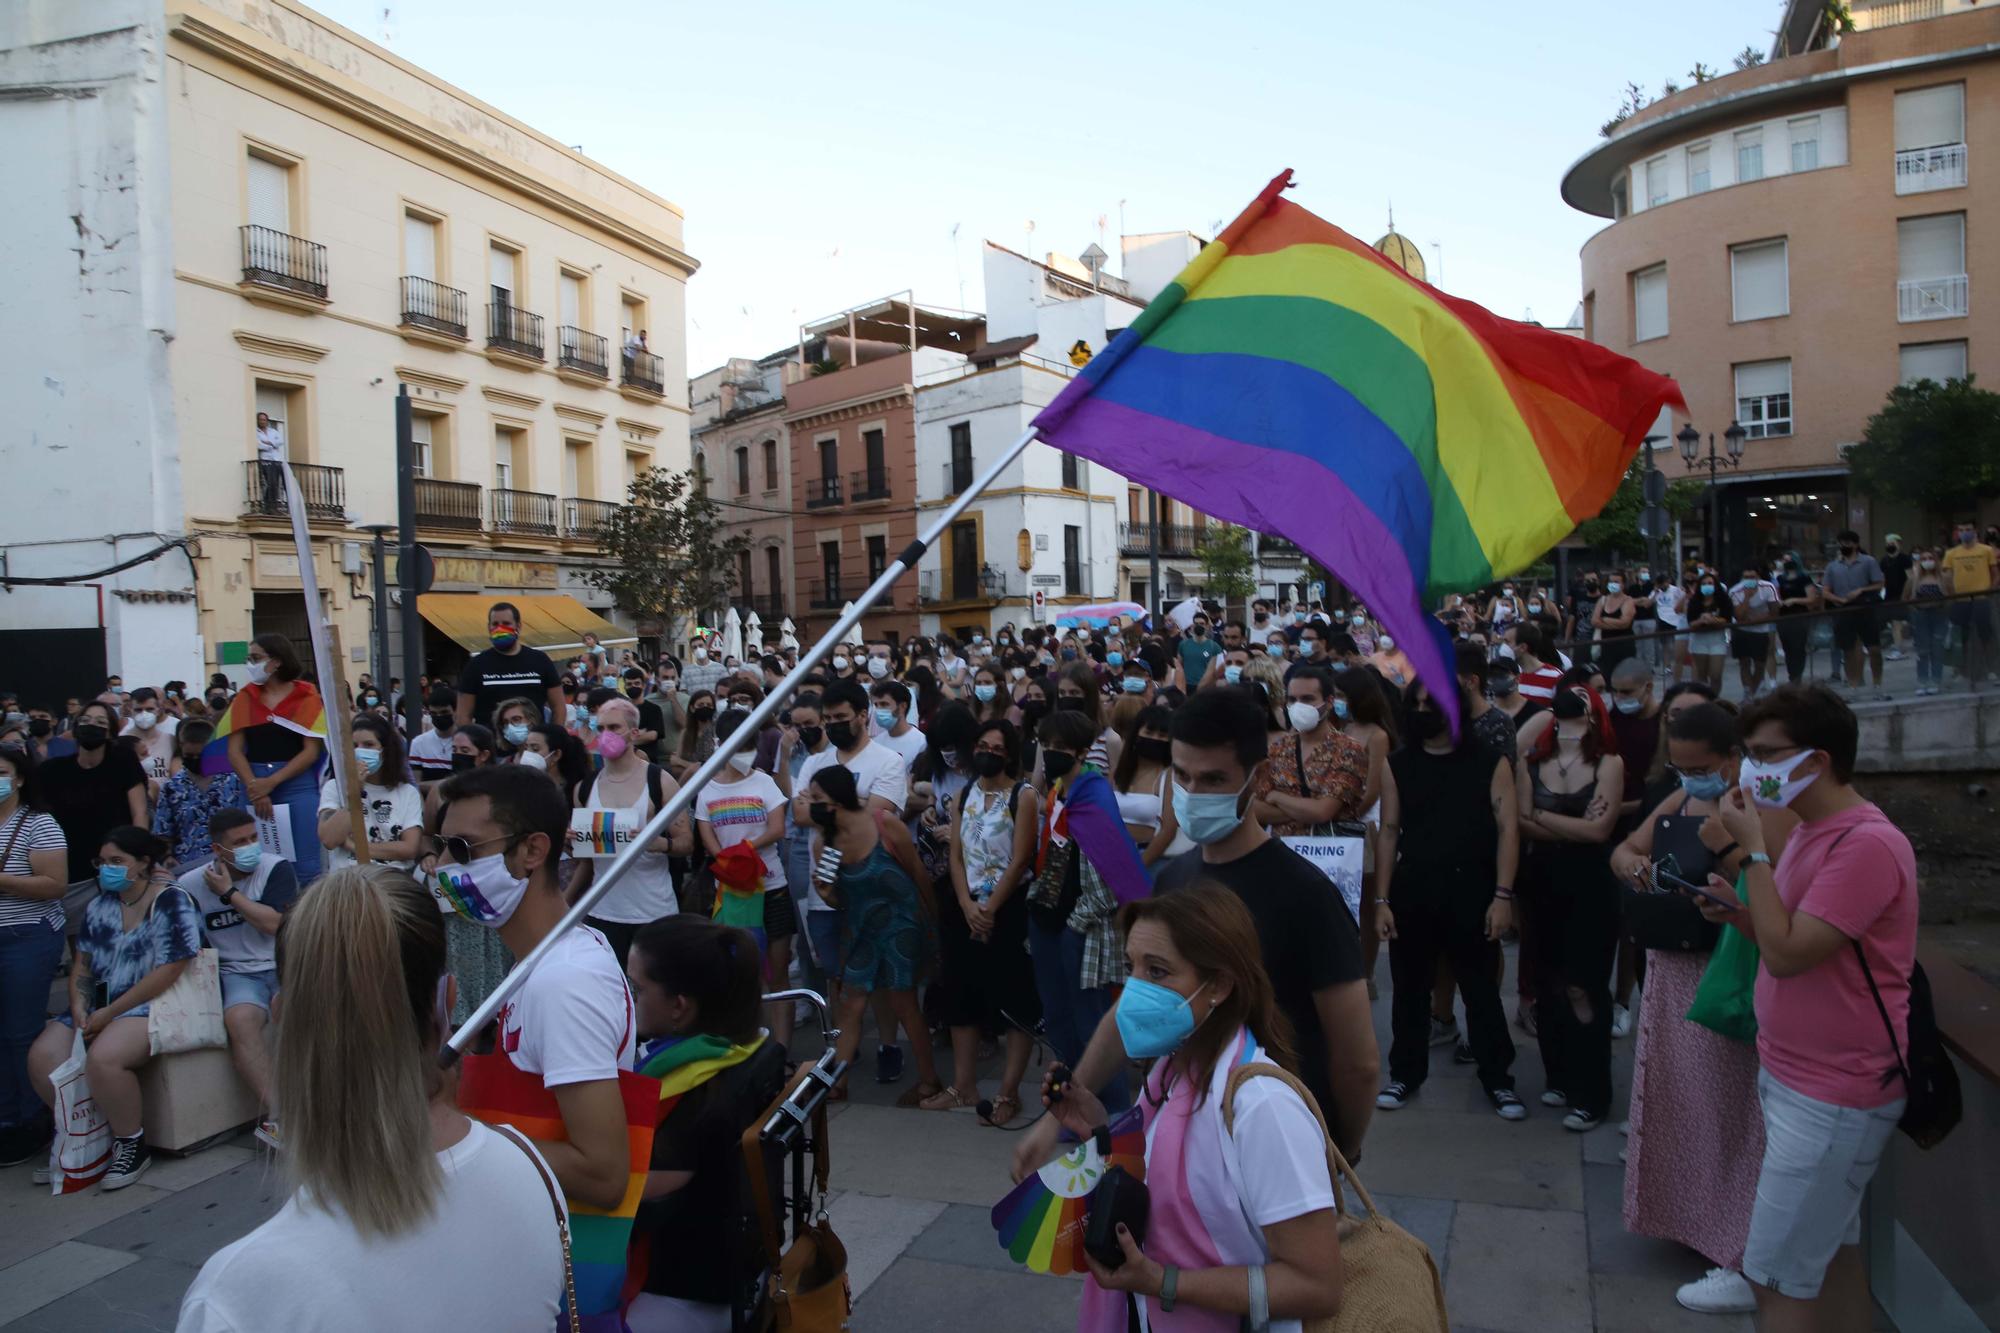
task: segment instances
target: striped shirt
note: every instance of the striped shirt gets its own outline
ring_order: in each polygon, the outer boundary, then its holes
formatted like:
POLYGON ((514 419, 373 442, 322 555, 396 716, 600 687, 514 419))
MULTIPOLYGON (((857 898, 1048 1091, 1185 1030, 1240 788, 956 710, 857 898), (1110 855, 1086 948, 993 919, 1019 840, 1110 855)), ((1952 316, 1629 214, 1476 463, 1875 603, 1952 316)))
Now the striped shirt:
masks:
MULTIPOLYGON (((34 874, 30 855, 37 851, 67 851, 66 839, 56 820, 44 812, 32 811, 17 805, 15 813, 0 826, 0 849, 8 849, 0 873, 25 876, 34 874)), ((59 930, 63 928, 65 920, 61 899, 39 899, 0 892, 0 928, 42 923, 59 930)))

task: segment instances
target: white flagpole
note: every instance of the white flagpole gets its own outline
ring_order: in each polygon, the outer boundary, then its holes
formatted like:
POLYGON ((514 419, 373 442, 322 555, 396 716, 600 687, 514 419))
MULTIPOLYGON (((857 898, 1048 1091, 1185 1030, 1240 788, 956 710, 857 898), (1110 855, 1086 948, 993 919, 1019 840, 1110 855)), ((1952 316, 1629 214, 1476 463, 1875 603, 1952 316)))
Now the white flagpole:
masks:
POLYGON ((298 562, 313 657, 327 714, 328 742, 324 748, 344 804, 347 793, 347 756, 336 742, 345 735, 344 721, 351 702, 333 698, 330 692, 340 688, 344 678, 334 675, 325 609, 320 598, 313 547, 310 540, 306 508, 290 461, 280 460, 288 510, 298 562), (332 716, 334 709, 341 712, 339 720, 332 716))
POLYGON ((474 1035, 493 1019, 564 933, 579 923, 630 868, 642 848, 665 833, 668 824, 692 804, 693 794, 721 772, 731 754, 754 740, 798 686, 908 569, 912 568, 928 549, 984 490, 1036 440, 1038 432, 1031 426, 996 459, 917 536, 800 660, 797 667, 752 710, 748 719, 731 734, 634 837, 626 850, 593 878, 592 884, 546 936, 524 956, 447 1042, 452 1051, 463 1051, 474 1035))

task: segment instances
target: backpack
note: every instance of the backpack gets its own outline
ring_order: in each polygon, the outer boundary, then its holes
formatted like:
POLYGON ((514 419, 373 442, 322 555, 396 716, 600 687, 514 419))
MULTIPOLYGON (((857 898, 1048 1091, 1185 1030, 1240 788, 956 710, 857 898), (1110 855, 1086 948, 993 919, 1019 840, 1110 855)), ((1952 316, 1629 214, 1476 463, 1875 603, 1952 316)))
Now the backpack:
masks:
MULTIPOLYGON (((663 770, 659 764, 648 762, 646 770, 646 783, 654 814, 658 813, 665 803, 663 792, 663 770)), ((581 781, 578 787, 576 805, 580 808, 587 804, 600 770, 594 770, 581 781)))
POLYGON ((1276 1065, 1257 1061, 1235 1069, 1230 1075, 1221 1108, 1225 1131, 1233 1135, 1235 1094, 1243 1082, 1255 1077, 1275 1077, 1293 1090, 1311 1111, 1320 1128, 1334 1194, 1343 1277, 1341 1307, 1336 1315, 1303 1320, 1305 1333, 1448 1333, 1449 1323, 1440 1278, 1432 1255, 1421 1241, 1378 1212, 1368 1192, 1326 1132, 1325 1120, 1312 1094, 1296 1077, 1276 1065), (1340 1185, 1344 1177, 1364 1210, 1359 1217, 1348 1210, 1340 1185))
POLYGON ((1913 962, 1909 979, 1908 1054, 1905 1058, 1859 940, 1852 940, 1852 946, 1888 1034, 1896 1060, 1896 1071, 1906 1087, 1906 1104, 1898 1126, 1920 1149, 1929 1150, 1945 1139, 1963 1116, 1962 1095, 1958 1075, 1942 1043, 1928 977, 1920 963, 1913 962))

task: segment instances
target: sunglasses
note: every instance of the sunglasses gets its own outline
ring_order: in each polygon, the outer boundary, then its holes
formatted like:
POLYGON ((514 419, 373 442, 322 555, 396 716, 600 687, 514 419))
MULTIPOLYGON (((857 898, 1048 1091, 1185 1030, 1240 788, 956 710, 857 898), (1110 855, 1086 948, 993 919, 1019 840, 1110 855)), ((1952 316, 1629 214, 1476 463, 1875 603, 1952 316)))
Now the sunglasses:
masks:
POLYGON ((497 842, 505 843, 514 841, 511 835, 501 835, 476 841, 469 840, 461 836, 442 836, 426 833, 429 851, 434 855, 441 855, 458 864, 469 864, 474 858, 474 849, 497 842))

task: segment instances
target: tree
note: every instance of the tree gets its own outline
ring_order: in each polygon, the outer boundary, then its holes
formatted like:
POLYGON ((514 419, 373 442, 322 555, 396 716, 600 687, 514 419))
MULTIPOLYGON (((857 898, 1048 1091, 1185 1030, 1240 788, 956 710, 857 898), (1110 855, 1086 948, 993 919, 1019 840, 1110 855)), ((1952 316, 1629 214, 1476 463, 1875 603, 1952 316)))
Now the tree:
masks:
MULTIPOLYGON (((1644 507, 1643 478, 1646 470, 1642 458, 1635 458, 1610 499, 1596 517, 1586 520, 1577 527, 1577 535, 1591 546, 1631 557, 1643 557, 1647 549, 1646 541, 1638 532, 1638 521, 1644 507)), ((1671 516, 1684 517, 1693 512, 1700 503, 1703 487, 1700 482, 1684 479, 1669 482, 1663 505, 1671 516)))
POLYGON ((1765 60, 1765 54, 1752 45, 1747 45, 1731 59, 1735 70, 1741 71, 1753 68, 1763 64, 1765 60))
POLYGON ((1717 77, 1717 72, 1699 60, 1688 72, 1688 76, 1692 82, 1698 85, 1717 77))
POLYGON ((595 588, 612 593, 618 604, 639 618, 656 619, 667 633, 681 617, 699 617, 731 601, 738 557, 750 547, 746 536, 724 536, 720 508, 691 474, 653 467, 639 474, 628 486, 628 503, 614 510, 598 530, 608 563, 585 572, 585 579, 595 588))
POLYGON ((1208 597, 1222 604, 1225 610, 1232 604, 1244 603, 1255 594, 1256 586, 1252 571, 1252 558, 1245 529, 1234 525, 1212 523, 1205 527, 1196 552, 1206 576, 1205 592, 1208 597))
POLYGON ((1977 388, 1971 375, 1942 384, 1926 379, 1891 389, 1881 410, 1869 419, 1861 441, 1848 450, 1848 461, 1854 487, 1863 493, 1915 504, 1932 520, 1946 521, 1972 511, 1977 502, 2000 495, 2000 393, 1977 388))

